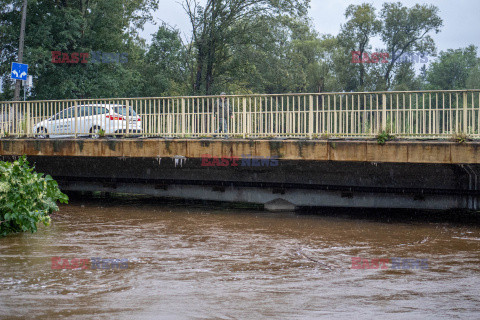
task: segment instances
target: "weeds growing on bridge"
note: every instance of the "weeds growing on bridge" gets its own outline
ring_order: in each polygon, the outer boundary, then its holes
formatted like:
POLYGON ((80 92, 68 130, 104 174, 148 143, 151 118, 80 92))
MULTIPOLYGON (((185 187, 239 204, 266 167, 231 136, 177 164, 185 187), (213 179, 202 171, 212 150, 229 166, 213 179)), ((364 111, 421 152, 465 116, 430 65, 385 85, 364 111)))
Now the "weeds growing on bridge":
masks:
POLYGON ((390 134, 389 130, 385 130, 378 134, 376 138, 379 145, 385 145, 386 142, 394 139, 395 137, 394 135, 390 134))
POLYGON ((469 138, 467 134, 463 133, 456 133, 452 135, 453 140, 460 144, 464 143, 469 140, 469 138))

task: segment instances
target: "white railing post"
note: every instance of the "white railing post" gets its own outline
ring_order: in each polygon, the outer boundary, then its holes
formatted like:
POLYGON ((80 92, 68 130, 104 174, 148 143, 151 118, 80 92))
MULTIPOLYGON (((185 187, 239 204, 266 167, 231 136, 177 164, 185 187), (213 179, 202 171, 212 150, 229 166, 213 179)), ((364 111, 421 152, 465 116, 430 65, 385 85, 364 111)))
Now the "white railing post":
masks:
POLYGON ((387 127, 387 96, 388 95, 384 94, 382 96, 382 131, 386 131, 387 127))
POLYGON ((466 134, 468 133, 468 99, 467 92, 463 92, 463 133, 466 134))
POLYGON ((130 109, 129 111, 130 105, 128 98, 126 101, 125 99, 126 111, 126 129, 125 134, 126 132, 126 137, 130 136, 129 135, 130 129, 129 131, 130 123, 130 109))
POLYGON ((313 104, 314 98, 313 100, 313 95, 310 95, 309 98, 309 139, 312 139, 314 130, 314 117, 313 104))
POLYGON ((247 118, 246 108, 247 104, 246 101, 246 97, 243 97, 243 121, 242 127, 243 125, 242 133, 243 131, 243 136, 244 140, 246 138, 247 130, 247 126, 246 122, 247 118))
POLYGON ((77 138, 78 134, 79 121, 78 120, 78 107, 77 100, 75 100, 74 103, 74 114, 75 122, 74 121, 75 128, 75 136, 74 134, 75 139, 77 138))
POLYGON ((186 131, 186 122, 185 105, 185 98, 182 98, 181 101, 181 109, 182 107, 181 114, 181 133, 183 137, 185 137, 186 131))
POLYGON ((26 112, 25 119, 26 127, 26 131, 25 133, 28 138, 31 134, 31 127, 30 110, 30 104, 28 101, 26 104, 26 112))
POLYGON ((18 113, 19 102, 16 102, 14 105, 14 111, 13 115, 12 124, 13 135, 17 135, 18 133, 18 125, 19 111, 18 113))

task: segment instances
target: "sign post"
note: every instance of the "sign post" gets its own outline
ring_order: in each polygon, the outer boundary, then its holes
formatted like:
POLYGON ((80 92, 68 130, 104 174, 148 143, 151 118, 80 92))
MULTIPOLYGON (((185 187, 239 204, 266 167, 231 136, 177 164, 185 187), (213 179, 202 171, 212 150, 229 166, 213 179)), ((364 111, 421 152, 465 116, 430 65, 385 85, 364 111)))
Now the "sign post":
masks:
MULTIPOLYGON (((20 100, 17 94, 17 90, 19 92, 20 84, 22 80, 26 81, 28 74, 28 64, 17 63, 13 62, 11 70, 11 78, 16 80, 15 93, 15 98, 14 96, 15 101, 20 100)), ((11 107, 9 111, 10 113, 10 119, 13 119, 11 126, 11 132, 15 132, 17 128, 16 129, 18 118, 18 105, 15 105, 14 109, 11 107)))

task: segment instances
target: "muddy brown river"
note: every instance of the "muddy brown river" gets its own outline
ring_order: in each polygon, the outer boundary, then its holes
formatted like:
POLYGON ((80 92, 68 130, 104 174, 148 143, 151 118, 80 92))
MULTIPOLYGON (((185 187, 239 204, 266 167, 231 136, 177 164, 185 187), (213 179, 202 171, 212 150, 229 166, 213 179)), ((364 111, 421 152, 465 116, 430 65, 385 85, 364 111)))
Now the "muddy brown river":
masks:
POLYGON ((51 227, 41 227, 37 234, 19 234, 0 239, 0 319, 263 319, 313 319, 326 318, 371 319, 378 316, 388 319, 480 319, 480 229, 478 223, 463 223, 404 218, 393 221, 387 218, 389 214, 355 216, 339 210, 325 214, 266 213, 261 211, 168 203, 153 199, 86 199, 76 198, 54 215, 51 227))

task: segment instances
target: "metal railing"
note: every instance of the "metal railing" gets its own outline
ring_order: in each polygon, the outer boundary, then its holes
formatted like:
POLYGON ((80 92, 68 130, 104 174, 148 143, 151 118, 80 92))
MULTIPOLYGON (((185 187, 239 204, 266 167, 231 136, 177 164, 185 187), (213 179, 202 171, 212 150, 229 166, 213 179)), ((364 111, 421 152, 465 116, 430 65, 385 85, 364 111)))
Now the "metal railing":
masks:
POLYGON ((222 97, 216 96, 109 99, 57 100, 47 101, 0 102, 0 136, 53 137, 63 135, 82 136, 101 135, 192 138, 199 137, 230 137, 245 138, 260 137, 323 138, 327 137, 362 138, 373 137, 384 131, 401 138, 448 138, 455 134, 464 134, 471 138, 480 138, 480 90, 455 91, 366 92, 354 93, 277 94, 273 95, 231 95, 222 97), (107 121, 109 116, 94 107, 125 106, 122 117, 107 121))

